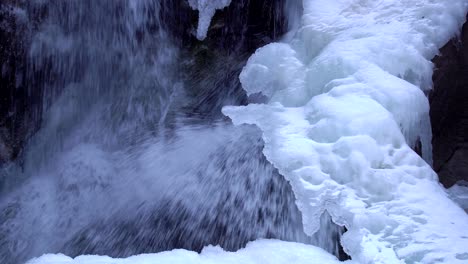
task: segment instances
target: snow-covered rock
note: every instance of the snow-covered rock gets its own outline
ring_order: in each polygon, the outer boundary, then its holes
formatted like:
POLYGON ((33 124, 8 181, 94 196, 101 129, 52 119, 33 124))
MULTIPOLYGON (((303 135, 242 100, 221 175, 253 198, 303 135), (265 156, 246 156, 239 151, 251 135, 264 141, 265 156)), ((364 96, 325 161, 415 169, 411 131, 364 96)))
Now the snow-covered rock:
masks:
MULTIPOLYGON (((81 256, 74 259, 63 255, 46 255, 29 261, 27 264, 102 264, 106 263, 121 264, 160 264, 164 263, 171 264, 181 263, 186 264, 236 264, 240 263, 245 264, 252 264, 256 263, 269 264, 299 263, 318 264, 333 264, 341 263, 336 258, 325 251, 319 248, 312 246, 296 243, 273 240, 259 240, 248 244, 246 248, 235 252, 226 252, 222 248, 210 246, 205 248, 200 254, 191 251, 183 250, 175 250, 168 252, 164 252, 157 254, 148 254, 130 257, 125 259, 113 259, 109 257, 101 256, 81 256)), ((352 260, 345 263, 353 264, 352 260)))

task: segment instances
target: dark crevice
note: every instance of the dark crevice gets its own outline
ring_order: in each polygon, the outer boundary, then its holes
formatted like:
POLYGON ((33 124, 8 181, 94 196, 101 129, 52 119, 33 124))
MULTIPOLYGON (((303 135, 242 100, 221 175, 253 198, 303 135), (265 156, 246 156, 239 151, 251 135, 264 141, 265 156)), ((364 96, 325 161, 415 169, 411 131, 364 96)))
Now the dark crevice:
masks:
POLYGON ((433 163, 434 169, 439 175, 440 182, 447 188, 462 180, 468 180, 468 151, 466 147, 468 144, 468 25, 466 22, 459 36, 449 41, 445 46, 440 49, 440 54, 433 59, 435 67, 433 78, 434 87, 429 96, 430 106, 430 113, 433 136, 432 142, 433 148, 433 163))

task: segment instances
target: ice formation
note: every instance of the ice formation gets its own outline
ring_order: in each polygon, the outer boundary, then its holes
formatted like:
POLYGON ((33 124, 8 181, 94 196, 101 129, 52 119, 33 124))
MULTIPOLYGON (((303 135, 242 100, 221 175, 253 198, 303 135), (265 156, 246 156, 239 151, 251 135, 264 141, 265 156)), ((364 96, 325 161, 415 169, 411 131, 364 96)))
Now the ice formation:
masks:
POLYGON ((231 0, 188 0, 190 7, 195 10, 198 10, 199 14, 199 18, 197 30, 197 34, 196 35, 199 40, 203 40, 206 38, 209 26, 210 26, 211 20, 215 13, 217 9, 221 9, 230 5, 231 0))
MULTIPOLYGON (((336 258, 320 248, 303 244, 273 240, 260 240, 249 243, 246 248, 234 253, 224 251, 219 247, 207 247, 199 254, 185 250, 176 250, 155 254, 150 254, 135 256, 125 259, 112 259, 108 257, 100 256, 81 256, 74 259, 63 255, 45 255, 36 259, 30 260, 27 264, 94 264, 108 263, 119 264, 138 264, 169 263, 200 264, 204 263, 219 264, 239 263, 248 264, 260 263, 265 264, 301 263, 318 264, 330 264, 341 263, 336 258)), ((345 263, 353 264, 352 260, 345 263)))
POLYGON ((430 166, 411 149, 417 140, 421 140, 425 161, 430 162, 430 127, 428 115, 429 106, 424 92, 431 88, 432 65, 430 60, 442 45, 455 35, 464 21, 468 5, 466 0, 410 0, 406 1, 384 0, 305 0, 301 27, 291 42, 270 44, 258 50, 250 59, 240 76, 242 84, 248 94, 260 93, 269 98, 268 104, 252 104, 245 106, 226 107, 222 110, 237 124, 254 124, 261 128, 265 144, 264 154, 292 184, 303 219, 305 232, 312 235, 319 227, 318 218, 327 210, 336 223, 345 226, 348 230, 342 238, 344 249, 352 258, 360 263, 467 263, 468 256, 468 215, 449 199, 430 166))
MULTIPOLYGON (((264 154, 292 184, 303 219, 305 231, 312 235, 319 227, 319 216, 327 210, 336 223, 348 227, 341 244, 356 263, 467 263, 468 256, 468 215, 450 200, 447 193, 437 182, 437 176, 428 164, 410 148, 416 141, 421 140, 425 160, 430 162, 430 133, 428 115, 428 104, 424 94, 431 86, 432 65, 430 61, 440 47, 455 34, 463 21, 468 8, 467 0, 335 0, 304 0, 304 12, 301 26, 294 37, 287 43, 272 44, 260 49, 252 56, 240 77, 244 88, 250 94, 262 93, 269 98, 269 103, 224 108, 224 113, 231 117, 235 124, 254 124, 261 128, 265 144, 264 154)), ((27 264, 135 263, 338 263, 335 257, 315 247, 296 243, 260 240, 250 243, 246 249, 233 253, 225 252, 218 247, 208 247, 200 254, 182 250, 112 260, 108 257, 84 256, 74 259, 61 255, 48 255, 32 260, 27 264)), ((188 0, 191 6, 201 12, 197 36, 203 40, 215 10, 228 5, 229 1, 188 0)))

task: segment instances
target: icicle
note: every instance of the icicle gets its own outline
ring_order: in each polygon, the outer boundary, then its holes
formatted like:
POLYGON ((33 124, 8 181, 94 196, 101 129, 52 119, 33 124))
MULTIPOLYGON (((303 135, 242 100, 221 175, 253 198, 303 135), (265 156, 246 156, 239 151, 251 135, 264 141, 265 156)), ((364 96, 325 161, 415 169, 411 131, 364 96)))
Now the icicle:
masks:
POLYGON ((197 37, 199 40, 203 40, 206 38, 208 29, 210 25, 212 17, 213 17, 217 9, 221 9, 230 5, 231 0, 188 0, 190 6, 195 10, 199 10, 199 18, 197 32, 197 37))

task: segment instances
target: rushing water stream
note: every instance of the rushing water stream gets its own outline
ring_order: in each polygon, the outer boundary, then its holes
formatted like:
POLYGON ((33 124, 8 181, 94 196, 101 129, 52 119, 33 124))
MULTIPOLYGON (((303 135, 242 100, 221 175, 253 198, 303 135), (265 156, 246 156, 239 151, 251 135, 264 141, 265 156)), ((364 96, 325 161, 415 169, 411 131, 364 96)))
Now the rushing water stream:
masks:
MULTIPOLYGON (((28 14, 39 17, 28 52, 29 83, 43 92, 43 110, 40 129, 28 143, 21 161, 11 169, 9 177, 15 182, 8 192, 1 194, 0 247, 0 263, 18 263, 42 254, 60 252, 73 256, 81 254, 99 254, 117 257, 182 248, 199 251, 204 246, 211 244, 220 245, 227 250, 237 250, 250 241, 259 238, 271 238, 317 244, 337 254, 339 230, 324 217, 322 230, 312 239, 302 232, 301 216, 294 202, 294 196, 288 183, 262 155, 263 143, 258 130, 252 127, 234 127, 220 113, 220 107, 226 104, 242 104, 248 99, 239 87, 238 74, 248 54, 214 52, 211 56, 188 47, 174 34, 168 21, 178 13, 171 1, 145 0, 51 0, 46 1, 31 1, 26 8, 28 14)), ((290 5, 274 12, 294 11, 290 5)), ((249 5, 247 0, 236 5, 241 7, 249 5)))

